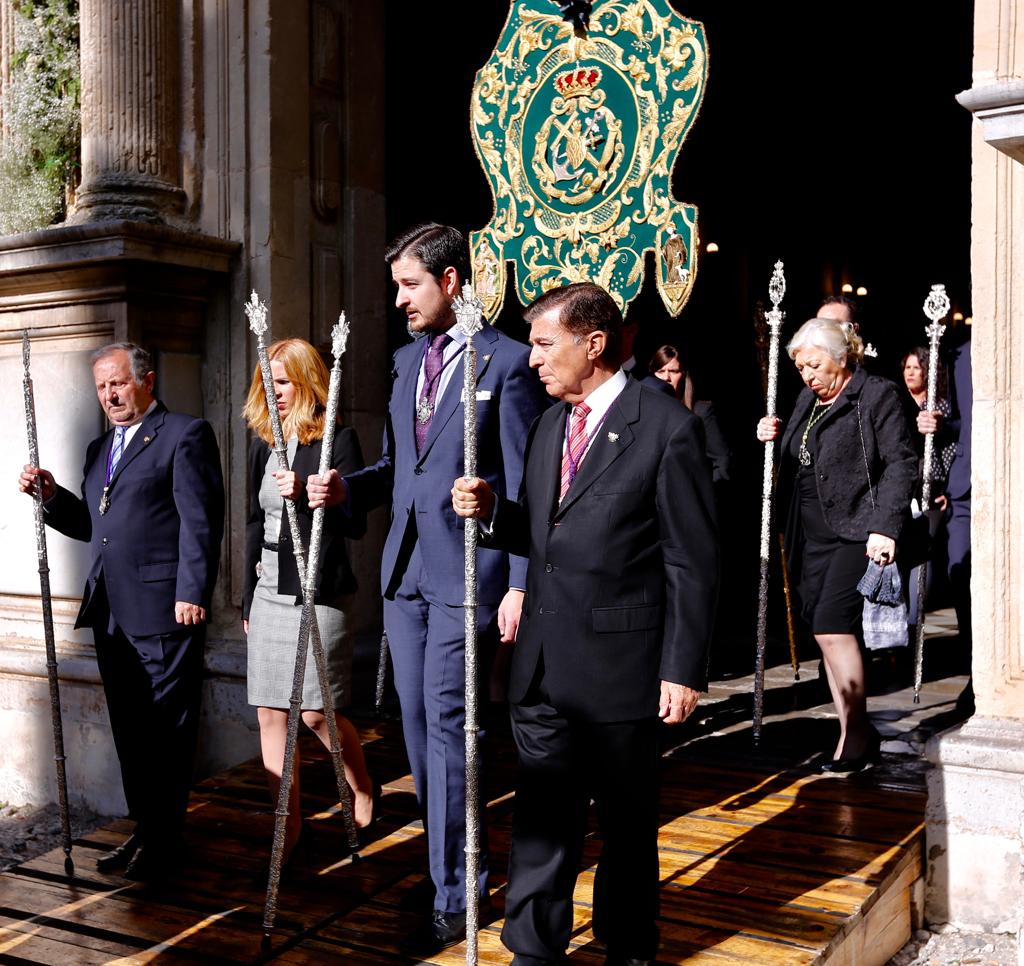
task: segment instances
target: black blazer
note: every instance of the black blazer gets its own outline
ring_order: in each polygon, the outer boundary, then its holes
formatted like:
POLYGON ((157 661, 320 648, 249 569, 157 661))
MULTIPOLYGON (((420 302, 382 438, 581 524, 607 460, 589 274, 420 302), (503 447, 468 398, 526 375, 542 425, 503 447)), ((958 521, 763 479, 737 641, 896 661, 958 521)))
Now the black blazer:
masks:
POLYGON ((80 498, 60 486, 45 510, 46 524, 74 539, 90 542, 91 562, 76 627, 105 625, 110 615, 127 634, 138 636, 169 634, 182 629, 175 619, 176 600, 209 607, 217 573, 224 518, 224 489, 217 443, 210 423, 192 416, 169 412, 161 402, 140 423, 119 463, 110 486, 108 512, 99 514, 113 429, 88 444, 80 498), (94 595, 101 576, 106 594, 94 595))
MULTIPOLYGON (((815 468, 817 492, 826 521, 836 534, 850 541, 865 541, 871 532, 898 539, 910 512, 909 508, 917 472, 917 459, 896 385, 859 367, 827 414, 821 417, 811 430, 817 453, 815 468)), ((790 508, 799 464, 791 452, 794 435, 803 433, 816 398, 812 390, 805 388, 798 398, 791 417, 782 436, 779 478, 780 506, 790 508)))
MULTIPOLYGON (((336 604, 340 596, 354 591, 358 588, 345 547, 345 538, 358 539, 366 533, 366 515, 357 511, 348 514, 344 507, 336 506, 325 511, 315 603, 336 604)), ((261 557, 265 516, 259 501, 259 490, 272 449, 258 437, 252 437, 249 444, 248 465, 250 499, 246 530, 243 618, 248 618, 257 581, 256 566, 261 557)), ((302 598, 301 580, 296 565, 288 517, 285 512, 278 544, 279 594, 295 595, 297 604, 302 598)), ((342 475, 364 466, 357 434, 352 428, 336 426, 331 465, 342 475)), ((316 440, 310 444, 299 444, 291 467, 303 481, 319 471, 322 440, 316 440)), ((303 549, 308 553, 313 517, 304 488, 295 501, 303 549)))
POLYGON ((726 482, 730 480, 731 464, 731 450, 719 423, 712 402, 705 400, 695 400, 693 411, 702 421, 704 428, 706 440, 706 454, 712 465, 714 483, 726 482))
POLYGON ((509 700, 522 702, 543 658, 545 687, 553 704, 567 715, 598 722, 637 720, 657 714, 661 679, 699 689, 704 687, 718 579, 718 549, 713 492, 701 421, 672 397, 643 388, 631 379, 610 409, 565 499, 557 505, 567 406, 554 406, 535 421, 528 443, 520 502, 499 499, 490 538, 514 553, 528 553, 527 592, 511 665, 509 700))

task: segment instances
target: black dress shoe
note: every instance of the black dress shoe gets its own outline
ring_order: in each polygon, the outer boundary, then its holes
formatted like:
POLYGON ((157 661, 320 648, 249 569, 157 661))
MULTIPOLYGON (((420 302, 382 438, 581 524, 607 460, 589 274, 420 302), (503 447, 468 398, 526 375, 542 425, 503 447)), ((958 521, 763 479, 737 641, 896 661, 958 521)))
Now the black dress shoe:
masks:
POLYGON ((180 850, 172 848, 160 848, 150 845, 141 845, 129 863, 124 873, 125 878, 135 881, 155 881, 166 878, 176 870, 180 863, 180 850))
POLYGON ((405 955, 422 958, 435 955, 444 949, 462 942, 466 936, 466 913, 447 913, 434 910, 428 920, 410 934, 400 945, 400 951, 405 955))
POLYGON ((96 863, 97 872, 108 874, 127 867, 140 847, 141 843, 137 835, 133 834, 119 846, 97 858, 96 863))

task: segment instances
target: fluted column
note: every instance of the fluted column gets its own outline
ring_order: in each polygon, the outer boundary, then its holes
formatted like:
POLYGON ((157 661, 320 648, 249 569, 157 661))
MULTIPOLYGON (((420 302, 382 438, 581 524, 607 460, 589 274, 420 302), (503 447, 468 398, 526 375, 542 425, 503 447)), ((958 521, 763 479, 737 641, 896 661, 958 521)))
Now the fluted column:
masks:
POLYGON ((82 0, 80 8, 82 107, 82 175, 73 222, 119 219, 172 222, 184 207, 180 167, 180 9, 176 0, 82 0))

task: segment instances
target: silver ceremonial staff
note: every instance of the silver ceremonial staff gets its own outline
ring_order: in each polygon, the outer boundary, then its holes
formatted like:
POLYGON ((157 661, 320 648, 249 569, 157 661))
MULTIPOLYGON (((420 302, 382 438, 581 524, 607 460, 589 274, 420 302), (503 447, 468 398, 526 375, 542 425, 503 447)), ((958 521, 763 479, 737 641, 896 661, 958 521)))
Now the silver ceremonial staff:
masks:
MULTIPOLYGON (((935 412, 939 356, 939 343, 946 327, 940 321, 949 313, 950 303, 943 284, 933 285, 924 303, 923 310, 931 323, 924 328, 929 340, 929 361, 927 383, 926 411, 935 412)), ((914 703, 919 703, 923 674, 925 608, 926 600, 927 575, 930 562, 926 559, 920 566, 918 574, 917 618, 915 648, 914 703)), ((931 476, 934 457, 935 439, 934 434, 926 434, 923 453, 921 511, 926 514, 931 504, 931 476)))
MULTIPOLYGON (((479 814, 478 713, 477 686, 477 563, 478 521, 472 518, 464 520, 465 580, 465 714, 466 823, 465 868, 466 900, 466 963, 476 966, 478 953, 478 919, 479 843, 480 839, 479 814)), ((453 304, 457 322, 466 339, 463 361, 464 445, 464 479, 476 477, 477 465, 476 384, 477 356, 473 338, 482 328, 483 304, 475 295, 471 285, 467 283, 453 304)))
MULTIPOLYGON (((774 467, 774 440, 764 443, 764 458, 762 488, 762 515, 760 537, 760 580, 759 585, 752 735, 755 747, 760 743, 763 719, 766 640, 767 630, 768 584, 771 538, 771 519, 774 467)), ((773 308, 765 315, 770 331, 768 355, 768 377, 766 399, 766 415, 772 417, 776 415, 779 342, 784 314, 779 307, 785 295, 786 285, 782 260, 776 262, 769 286, 769 294, 773 308)))
MULTIPOLYGON (((263 947, 268 948, 276 914, 289 797, 293 779, 294 761, 308 648, 311 642, 318 673, 325 717, 331 742, 331 754, 350 848, 354 857, 358 841, 351 809, 350 791, 346 782, 329 681, 326 676, 326 665, 314 608, 316 570, 307 566, 294 500, 286 499, 284 503, 289 522, 296 565, 303 584, 303 603, 289 711, 285 748, 277 807, 263 923, 264 928, 263 947)), ((251 330, 256 334, 259 363, 275 444, 274 449, 280 469, 289 470, 286 444, 277 407, 265 337, 268 330, 267 308, 254 291, 245 307, 251 330)), ((327 452, 329 469, 340 378, 340 356, 344 349, 347 327, 339 345, 339 324, 333 331, 335 360, 331 375, 322 446, 321 473, 325 472, 322 453, 327 452)), ((322 533, 322 510, 318 510, 321 525, 316 529, 316 514, 311 541, 317 539, 316 552, 319 556, 319 537, 322 533)))
MULTIPOLYGON (((42 499, 42 481, 36 483, 33 505, 46 656, 46 662, 50 699, 58 797, 62 831, 65 873, 69 878, 74 875, 74 864, 71 856, 72 842, 67 791, 66 760, 64 749, 58 670, 55 647, 46 535, 42 499)), ((38 445, 33 386, 30 371, 30 342, 27 329, 22 338, 24 376, 23 390, 30 465, 39 467, 38 445)))

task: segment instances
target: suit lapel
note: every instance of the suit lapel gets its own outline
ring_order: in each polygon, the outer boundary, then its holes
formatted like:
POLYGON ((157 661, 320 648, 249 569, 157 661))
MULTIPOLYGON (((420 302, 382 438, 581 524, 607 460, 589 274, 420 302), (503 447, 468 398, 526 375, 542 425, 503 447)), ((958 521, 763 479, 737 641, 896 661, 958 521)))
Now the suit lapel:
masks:
POLYGON ((551 420, 550 437, 545 440, 541 449, 543 456, 540 467, 540 477, 542 488, 543 506, 553 522, 559 511, 557 504, 560 484, 562 453, 566 422, 568 418, 569 407, 563 404, 559 415, 551 420))
POLYGON ((415 454, 416 450, 415 430, 416 410, 416 386, 422 355, 422 348, 420 353, 408 353, 408 362, 403 361, 400 368, 394 378, 393 399, 392 407, 393 411, 392 426, 396 436, 400 436, 409 452, 415 454))
MULTIPOLYGON (((611 465, 619 459, 634 442, 635 437, 629 424, 639 419, 640 393, 639 383, 630 380, 609 409, 603 422, 596 429, 593 440, 576 476, 553 517, 555 521, 561 518, 589 487, 605 473, 611 465)), ((561 458, 559 453, 558 470, 557 475, 560 479, 561 458)))
POLYGON ((138 455, 145 450, 156 437, 164 423, 167 410, 162 403, 158 403, 156 408, 149 415, 145 417, 122 456, 111 481, 111 487, 119 479, 129 464, 133 462, 138 455))

